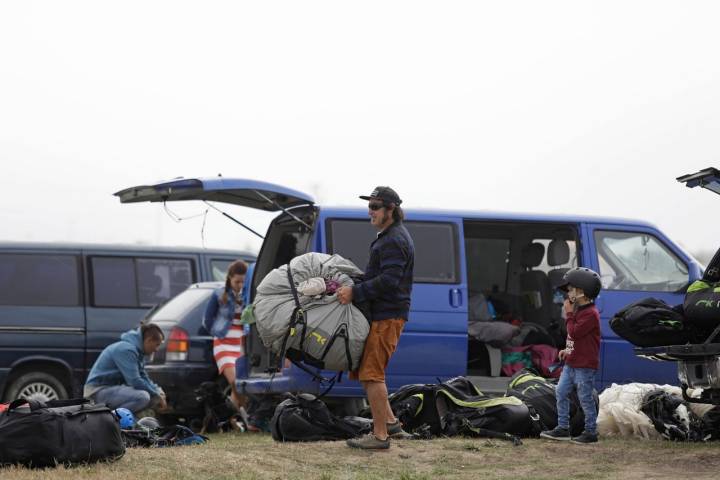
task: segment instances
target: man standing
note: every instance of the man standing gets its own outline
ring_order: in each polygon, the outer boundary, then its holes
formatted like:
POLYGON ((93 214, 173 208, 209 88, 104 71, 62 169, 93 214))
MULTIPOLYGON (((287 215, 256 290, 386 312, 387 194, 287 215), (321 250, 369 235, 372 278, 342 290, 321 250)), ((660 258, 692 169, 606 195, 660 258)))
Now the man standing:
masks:
POLYGON ((156 352, 164 340, 164 335, 158 324, 144 324, 138 329, 128 331, 121 335, 121 339, 105 348, 95 362, 88 376, 84 389, 84 397, 93 399, 97 403, 103 403, 112 409, 123 407, 137 413, 144 409, 158 407, 159 412, 168 409, 163 390, 149 379, 144 363, 144 356, 156 352))
POLYGON ((389 437, 402 438, 408 435, 395 417, 389 404, 387 387, 385 383, 385 370, 397 346, 401 333, 409 315, 414 263, 414 243, 403 223, 404 214, 400 206, 402 202, 397 193, 390 187, 379 186, 368 196, 359 197, 369 201, 368 208, 371 224, 380 231, 370 246, 370 255, 363 282, 350 287, 342 287, 337 293, 340 302, 346 304, 354 301, 369 301, 371 314, 371 327, 366 343, 359 370, 350 373, 350 378, 359 380, 366 392, 373 419, 373 433, 357 439, 348 440, 348 445, 355 448, 370 449, 388 449, 390 444, 389 437))

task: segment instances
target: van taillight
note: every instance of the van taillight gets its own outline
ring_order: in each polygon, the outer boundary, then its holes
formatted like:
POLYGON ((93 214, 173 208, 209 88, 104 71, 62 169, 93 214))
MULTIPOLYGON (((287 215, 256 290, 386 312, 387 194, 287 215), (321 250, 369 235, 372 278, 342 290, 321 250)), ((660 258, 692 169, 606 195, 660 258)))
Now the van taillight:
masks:
POLYGON ((189 335, 185 330, 179 327, 173 327, 171 331, 167 342, 166 357, 166 361, 186 361, 188 356, 189 344, 189 335))

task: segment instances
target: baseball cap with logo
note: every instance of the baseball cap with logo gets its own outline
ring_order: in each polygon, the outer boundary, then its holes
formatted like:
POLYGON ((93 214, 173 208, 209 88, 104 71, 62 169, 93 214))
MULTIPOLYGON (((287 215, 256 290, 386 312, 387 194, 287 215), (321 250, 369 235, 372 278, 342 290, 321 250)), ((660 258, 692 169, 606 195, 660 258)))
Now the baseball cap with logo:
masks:
POLYGON ((400 205, 402 201, 397 193, 391 188, 387 186, 377 186, 372 192, 369 196, 360 196, 359 198, 364 200, 368 200, 375 199, 382 200, 384 204, 395 203, 393 204, 400 205))

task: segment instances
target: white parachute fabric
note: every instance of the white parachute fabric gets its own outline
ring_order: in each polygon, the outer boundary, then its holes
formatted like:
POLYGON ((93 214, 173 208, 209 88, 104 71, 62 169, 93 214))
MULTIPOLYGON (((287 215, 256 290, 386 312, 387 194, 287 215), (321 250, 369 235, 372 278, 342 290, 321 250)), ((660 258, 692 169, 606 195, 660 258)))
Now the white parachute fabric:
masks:
MULTIPOLYGON (((604 390, 599 396, 600 404, 597 421, 598 433, 602 436, 623 436, 650 439, 659 439, 663 436, 656 430, 648 416, 641 410, 644 397, 653 390, 660 389, 671 395, 682 398, 681 390, 678 386, 635 383, 621 385, 613 384, 604 390)), ((684 405, 680 405, 674 415, 684 423, 689 422, 687 409, 684 405)), ((690 404, 690 409, 697 415, 702 416, 711 406, 696 404, 690 404)), ((690 392, 690 396, 696 396, 700 392, 690 392)))
MULTIPOLYGON (((257 330, 264 345, 276 354, 284 353, 289 350, 302 351, 306 358, 305 363, 329 370, 342 371, 358 369, 369 330, 369 322, 358 308, 351 304, 343 305, 339 303, 335 294, 305 295, 298 293, 298 299, 303 313, 300 317, 300 323, 291 328, 291 324, 296 305, 288 275, 288 265, 283 265, 267 274, 258 287, 253 304, 257 330), (281 352, 285 341, 285 352, 281 352)), ((293 284, 297 286, 314 278, 320 278, 336 282, 342 286, 353 286, 352 276, 362 275, 362 271, 350 261, 338 255, 330 255, 312 252, 296 257, 289 264, 293 284)))

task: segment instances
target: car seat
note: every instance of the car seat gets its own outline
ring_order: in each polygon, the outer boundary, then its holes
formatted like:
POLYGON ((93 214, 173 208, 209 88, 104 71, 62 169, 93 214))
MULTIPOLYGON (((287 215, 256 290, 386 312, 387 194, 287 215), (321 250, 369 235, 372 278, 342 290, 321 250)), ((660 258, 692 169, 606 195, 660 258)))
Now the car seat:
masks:
POLYGON ((523 248, 521 254, 521 260, 523 271, 519 276, 522 304, 523 321, 544 325, 548 323, 552 315, 552 307, 553 293, 550 281, 546 273, 541 270, 533 270, 540 265, 544 257, 545 247, 542 243, 533 242, 523 248))

